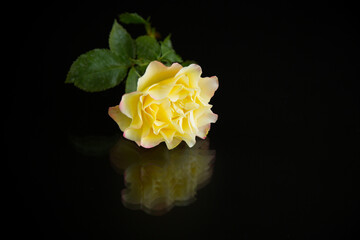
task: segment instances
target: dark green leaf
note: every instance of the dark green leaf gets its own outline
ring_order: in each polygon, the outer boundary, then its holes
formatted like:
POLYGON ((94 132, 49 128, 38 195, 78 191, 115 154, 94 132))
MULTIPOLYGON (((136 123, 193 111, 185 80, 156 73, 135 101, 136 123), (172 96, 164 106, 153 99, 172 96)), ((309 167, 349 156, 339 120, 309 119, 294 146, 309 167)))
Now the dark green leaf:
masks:
POLYGON ((139 74, 134 67, 132 67, 129 72, 128 75, 127 80, 126 78, 125 91, 126 93, 133 92, 137 90, 137 85, 138 79, 140 76, 139 74))
POLYGON ((160 55, 161 51, 160 45, 158 43, 155 38, 148 36, 141 36, 136 39, 136 47, 137 57, 140 58, 150 60, 150 61, 158 59, 160 55))
POLYGON ((170 35, 168 35, 161 44, 161 61, 165 62, 170 64, 174 62, 181 62, 183 61, 181 57, 177 54, 176 53, 172 46, 172 43, 170 39, 170 35))
POLYGON ((120 14, 119 18, 120 22, 127 24, 148 24, 148 21, 147 21, 139 15, 136 13, 122 13, 124 14, 120 14))
POLYGON ((191 64, 197 63, 195 61, 191 60, 187 60, 183 62, 180 64, 184 67, 189 66, 191 64))
POLYGON ((78 59, 73 63, 67 76, 66 83, 72 83, 79 88, 85 91, 92 92, 96 92, 105 90, 114 87, 120 83, 125 77, 127 72, 128 66, 124 64, 118 56, 109 50, 105 49, 94 49, 78 57, 78 59))
POLYGON ((171 34, 170 34, 162 41, 162 45, 166 46, 167 47, 172 49, 173 48, 172 43, 170 37, 171 39, 171 34))
POLYGON ((137 72, 139 75, 139 76, 143 76, 146 70, 148 65, 137 65, 139 66, 135 66, 135 68, 137 72))
POLYGON ((134 58, 135 56, 135 44, 129 33, 115 20, 110 33, 109 40, 109 46, 111 51, 118 55, 119 55, 120 59, 126 64, 130 65, 130 58, 134 58))

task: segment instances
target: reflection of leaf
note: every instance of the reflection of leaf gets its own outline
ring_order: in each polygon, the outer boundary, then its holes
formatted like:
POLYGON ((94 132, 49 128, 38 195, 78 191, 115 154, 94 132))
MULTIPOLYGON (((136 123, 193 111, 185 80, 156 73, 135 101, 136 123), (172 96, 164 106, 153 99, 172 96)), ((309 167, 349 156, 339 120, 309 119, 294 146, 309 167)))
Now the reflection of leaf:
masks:
POLYGON ((209 150, 208 140, 199 140, 193 148, 189 148, 184 144, 179 145, 176 149, 169 151, 164 144, 151 149, 142 149, 132 142, 126 140, 121 138, 117 144, 110 150, 110 160, 116 171, 119 173, 125 172, 126 189, 122 193, 123 204, 127 207, 133 209, 141 209, 150 214, 158 215, 163 214, 170 210, 174 206, 184 206, 190 204, 195 198, 197 190, 207 184, 212 174, 212 165, 215 155, 215 151, 209 150))
POLYGON ((109 154, 109 149, 114 146, 119 137, 119 135, 107 136, 83 136, 69 135, 68 139, 69 139, 70 144, 74 147, 75 150, 82 154, 86 156, 95 157, 105 156, 109 154))

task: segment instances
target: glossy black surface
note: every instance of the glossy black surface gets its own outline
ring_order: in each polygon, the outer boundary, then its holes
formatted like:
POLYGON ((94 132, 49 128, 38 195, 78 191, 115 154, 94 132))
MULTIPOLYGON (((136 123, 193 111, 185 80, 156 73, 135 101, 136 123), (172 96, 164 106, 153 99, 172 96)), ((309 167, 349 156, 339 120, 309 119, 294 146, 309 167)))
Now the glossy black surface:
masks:
MULTIPOLYGON (((200 239, 216 236, 222 239, 255 239, 261 236, 274 236, 278 239, 357 239, 359 210, 357 176, 359 171, 359 45, 359 19, 355 8, 344 3, 330 4, 238 4, 203 2, 149 3, 119 3, 114 4, 92 3, 59 6, 52 3, 28 6, 17 6, 11 19, 11 33, 7 36, 12 40, 16 56, 12 62, 15 69, 15 78, 11 77, 6 81, 13 83, 13 88, 5 90, 5 133, 7 164, 5 184, 7 202, 5 206, 7 228, 13 237, 35 236, 39 239, 170 239, 200 239), (113 166, 110 153, 118 141, 124 141, 117 126, 107 114, 108 107, 118 105, 124 90, 123 85, 102 93, 86 93, 63 83, 71 63, 81 54, 94 48, 106 48, 108 35, 115 16, 124 11, 137 12, 144 16, 152 16, 153 25, 165 36, 171 31, 174 48, 184 59, 195 59, 202 67, 204 76, 218 75, 220 86, 212 100, 213 111, 219 115, 218 123, 212 125, 209 135, 209 149, 217 154, 212 166, 212 174, 208 184, 196 192, 195 200, 185 206, 176 206, 161 216, 148 215, 145 211, 127 209, 122 202, 122 191, 125 187, 124 178, 113 166)), ((132 34, 142 33, 142 28, 132 27, 132 34)))

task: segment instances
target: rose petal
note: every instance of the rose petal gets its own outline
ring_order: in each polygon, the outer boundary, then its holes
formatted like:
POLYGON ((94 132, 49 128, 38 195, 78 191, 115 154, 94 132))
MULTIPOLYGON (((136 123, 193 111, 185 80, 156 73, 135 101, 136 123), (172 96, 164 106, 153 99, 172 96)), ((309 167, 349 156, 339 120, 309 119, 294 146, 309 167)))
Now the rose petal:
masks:
POLYGON ((132 118, 138 113, 138 106, 139 98, 142 93, 140 92, 131 92, 133 93, 124 94, 120 103, 120 109, 122 113, 124 113, 127 117, 132 118))
POLYGON ((183 138, 183 139, 190 148, 194 146, 196 143, 195 135, 193 136, 190 135, 183 138))
POLYGON ((176 147, 181 143, 181 139, 176 138, 172 138, 174 139, 170 142, 165 142, 168 149, 170 150, 176 147))
POLYGON ((184 75, 188 76, 189 84, 187 87, 193 88, 197 88, 198 86, 198 82, 202 72, 202 70, 200 66, 196 64, 192 64, 188 66, 183 68, 176 74, 175 78, 179 78, 179 76, 184 75))
POLYGON ((199 88, 201 89, 200 94, 200 96, 207 104, 213 96, 216 90, 218 89, 219 85, 218 78, 215 76, 209 78, 208 77, 204 78, 200 78, 198 84, 199 88))
POLYGON ((174 136, 176 132, 176 130, 167 128, 166 129, 162 129, 162 131, 160 131, 160 133, 164 139, 166 143, 169 143, 173 141, 174 136))
POLYGON ((197 118, 197 126, 200 127, 204 125, 206 125, 210 123, 215 123, 217 121, 218 117, 218 115, 214 113, 210 110, 206 110, 201 116, 197 118))
POLYGON ((139 144, 141 140, 142 133, 142 129, 138 129, 129 128, 125 129, 125 130, 123 134, 124 137, 130 140, 135 141, 139 146, 139 144))
POLYGON ((198 127, 198 131, 197 136, 203 139, 205 139, 210 129, 211 124, 210 123, 205 125, 204 125, 200 127, 198 127))
POLYGON ((124 114, 120 111, 119 105, 117 105, 113 107, 109 107, 108 112, 109 116, 117 123, 121 130, 122 131, 124 131, 128 126, 129 128, 130 122, 131 124, 131 119, 129 118, 124 114))
POLYGON ((161 130, 169 125, 168 123, 167 125, 167 123, 156 120, 155 120, 152 126, 153 132, 156 135, 158 135, 161 130))
POLYGON ((148 92, 151 97, 156 100, 160 100, 165 98, 168 97, 169 94, 173 88, 175 84, 175 82, 173 78, 169 78, 169 79, 163 81, 155 84, 149 88, 148 92))
POLYGON ((132 92, 134 93, 124 94, 120 103, 120 110, 127 116, 132 119, 130 126, 133 128, 141 128, 142 124, 143 124, 142 113, 142 104, 140 100, 140 97, 141 93, 139 92, 132 92))
POLYGON ((161 143, 164 139, 161 135, 156 135, 150 132, 147 136, 142 138, 141 141, 141 146, 145 148, 151 148, 156 146, 161 143))
POLYGON ((143 91, 154 84, 169 78, 174 77, 179 70, 183 68, 182 67, 181 65, 177 63, 173 63, 170 67, 168 67, 161 63, 157 61, 152 61, 148 66, 146 70, 144 75, 138 79, 138 83, 137 88, 138 91, 143 91))

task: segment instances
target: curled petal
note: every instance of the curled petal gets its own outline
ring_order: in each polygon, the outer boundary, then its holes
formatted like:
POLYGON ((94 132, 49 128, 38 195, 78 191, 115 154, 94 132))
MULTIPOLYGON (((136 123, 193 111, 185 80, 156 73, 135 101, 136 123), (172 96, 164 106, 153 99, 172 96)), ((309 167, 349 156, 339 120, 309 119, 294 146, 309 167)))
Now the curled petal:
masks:
POLYGON ((166 80, 165 80, 160 83, 155 84, 149 88, 148 92, 151 97, 156 100, 160 100, 165 98, 168 97, 169 94, 173 88, 175 84, 173 78, 171 78, 166 80))
POLYGON ((140 145, 142 134, 142 130, 140 129, 127 128, 127 130, 126 128, 123 134, 124 137, 130 140, 134 141, 139 145, 140 145))
POLYGON ((173 63, 170 67, 168 67, 161 63, 157 61, 152 61, 148 66, 144 75, 138 79, 138 83, 137 88, 138 91, 143 91, 147 88, 159 82, 164 80, 175 76, 176 74, 182 67, 181 65, 177 63, 173 63))
POLYGON ((215 123, 217 121, 218 117, 218 115, 214 113, 210 110, 209 110, 205 112, 197 119, 197 126, 201 126, 211 123, 215 123))
POLYGON ((208 77, 204 78, 200 78, 198 84, 200 89, 201 89, 200 93, 200 97, 206 102, 208 103, 213 96, 216 90, 218 89, 219 85, 218 78, 215 76, 209 78, 208 77))
POLYGON ((176 74, 175 78, 179 78, 182 75, 184 75, 188 77, 188 87, 193 88, 197 88, 199 79, 202 73, 202 70, 200 66, 196 64, 192 64, 188 66, 183 68, 176 74))
POLYGON ((162 136, 160 135, 156 135, 150 132, 147 136, 143 137, 142 136, 141 142, 141 146, 145 148, 151 148, 156 146, 162 142, 164 140, 162 136))
POLYGON ((120 103, 120 108, 121 112, 125 114, 127 117, 132 118, 137 114, 138 110, 138 105, 139 99, 142 93, 140 92, 131 92, 133 93, 124 94, 120 103))
POLYGON ((205 139, 210 129, 211 124, 209 123, 207 124, 202 126, 198 128, 198 131, 197 136, 203 139, 205 139))
POLYGON ((175 133, 176 133, 176 130, 172 129, 163 129, 160 133, 165 141, 167 143, 171 143, 173 141, 175 133))
POLYGON ((187 135, 189 136, 184 136, 183 139, 190 148, 194 146, 196 142, 195 135, 187 135))
POLYGON ((176 147, 181 143, 181 139, 177 138, 172 138, 174 139, 170 142, 165 141, 167 142, 165 142, 168 149, 170 150, 176 147))
POLYGON ((113 107, 109 107, 108 112, 109 116, 117 123, 121 130, 121 131, 125 131, 126 128, 129 127, 130 123, 131 123, 131 119, 129 118, 124 114, 120 111, 119 105, 117 105, 113 107))

